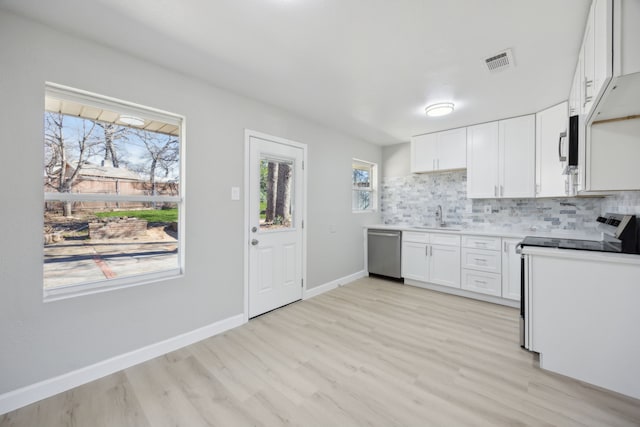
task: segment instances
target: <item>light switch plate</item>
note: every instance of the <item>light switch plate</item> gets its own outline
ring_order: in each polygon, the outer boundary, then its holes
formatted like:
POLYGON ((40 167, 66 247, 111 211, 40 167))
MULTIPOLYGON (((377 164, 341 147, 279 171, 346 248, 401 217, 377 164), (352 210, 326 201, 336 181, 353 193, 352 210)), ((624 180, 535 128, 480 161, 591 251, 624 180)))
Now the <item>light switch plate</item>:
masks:
POLYGON ((231 200, 240 200, 240 191, 239 187, 232 187, 231 190, 231 200))

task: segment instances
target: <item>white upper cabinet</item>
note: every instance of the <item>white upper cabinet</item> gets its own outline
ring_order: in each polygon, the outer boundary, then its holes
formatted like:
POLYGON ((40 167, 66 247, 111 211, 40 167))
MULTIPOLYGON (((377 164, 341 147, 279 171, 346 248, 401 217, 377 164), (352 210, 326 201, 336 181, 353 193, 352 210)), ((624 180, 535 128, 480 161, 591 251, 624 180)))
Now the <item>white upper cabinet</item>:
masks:
POLYGON ((467 156, 467 198, 507 198, 534 197, 535 193, 535 115, 530 115, 468 127, 467 156))
POLYGON ((498 122, 491 122, 473 126, 467 127, 467 198, 493 198, 498 197, 498 191, 497 187, 499 178, 499 127, 498 122))
POLYGON ((466 168, 466 152, 467 130, 466 128, 459 128, 438 133, 438 158, 437 162, 438 166, 438 170, 445 170, 462 169, 466 168))
POLYGON ((427 134, 413 137, 411 141, 411 173, 422 172, 430 172, 436 170, 437 149, 437 134, 427 134))
POLYGON ((561 144, 568 144, 567 131, 568 122, 567 101, 542 111, 536 114, 536 197, 559 197, 568 195, 567 176, 562 174, 567 163, 560 157, 562 152, 567 152, 561 149, 561 144))
POLYGON ((598 101, 602 95, 612 75, 612 8, 613 0, 593 0, 585 28, 578 67, 580 74, 580 83, 578 88, 580 103, 579 111, 575 112, 589 117, 598 101))
POLYGON ((466 128, 460 128, 441 132, 417 136, 411 139, 411 172, 416 173, 458 169, 462 169, 466 168, 466 145, 467 133, 466 128))
POLYGON ((581 52, 578 59, 578 63, 575 71, 569 96, 569 114, 570 116, 582 114, 581 94, 582 74, 582 52, 581 52))
POLYGON ((499 196, 507 198, 535 197, 535 114, 504 120, 499 121, 500 149, 500 171, 499 196))

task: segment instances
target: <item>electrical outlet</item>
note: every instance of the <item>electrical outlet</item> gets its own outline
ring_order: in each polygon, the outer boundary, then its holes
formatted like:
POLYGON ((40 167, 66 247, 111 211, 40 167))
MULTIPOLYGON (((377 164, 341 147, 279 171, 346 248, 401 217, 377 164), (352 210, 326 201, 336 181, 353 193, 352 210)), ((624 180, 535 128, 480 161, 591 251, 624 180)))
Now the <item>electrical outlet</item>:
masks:
POLYGON ((487 214, 491 214, 492 208, 491 210, 491 205, 485 205, 484 208, 484 213, 487 214))

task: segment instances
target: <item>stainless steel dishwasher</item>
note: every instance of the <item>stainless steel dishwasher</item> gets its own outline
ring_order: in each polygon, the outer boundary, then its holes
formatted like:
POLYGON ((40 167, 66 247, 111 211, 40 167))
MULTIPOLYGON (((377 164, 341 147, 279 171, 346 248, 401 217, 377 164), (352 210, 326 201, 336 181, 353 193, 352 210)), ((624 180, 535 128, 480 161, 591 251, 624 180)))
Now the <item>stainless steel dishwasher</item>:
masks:
POLYGON ((367 233, 368 265, 368 270, 369 274, 381 275, 397 279, 401 279, 401 246, 402 232, 393 230, 369 229, 367 233))

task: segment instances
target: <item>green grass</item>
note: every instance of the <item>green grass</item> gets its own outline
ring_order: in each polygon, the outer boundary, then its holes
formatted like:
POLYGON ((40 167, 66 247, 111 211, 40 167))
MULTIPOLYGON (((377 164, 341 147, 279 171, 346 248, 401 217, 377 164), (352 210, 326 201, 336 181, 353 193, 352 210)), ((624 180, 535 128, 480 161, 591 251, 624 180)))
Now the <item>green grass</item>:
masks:
POLYGON ((178 208, 173 209, 168 209, 162 210, 158 209, 125 211, 103 212, 98 212, 94 214, 99 218, 112 217, 134 217, 146 220, 149 222, 176 222, 178 219, 178 208))

